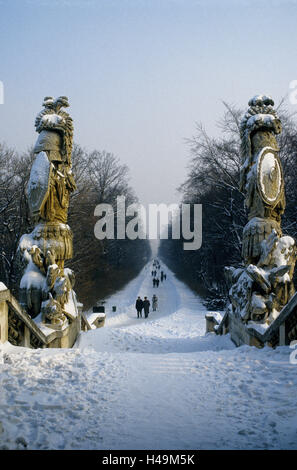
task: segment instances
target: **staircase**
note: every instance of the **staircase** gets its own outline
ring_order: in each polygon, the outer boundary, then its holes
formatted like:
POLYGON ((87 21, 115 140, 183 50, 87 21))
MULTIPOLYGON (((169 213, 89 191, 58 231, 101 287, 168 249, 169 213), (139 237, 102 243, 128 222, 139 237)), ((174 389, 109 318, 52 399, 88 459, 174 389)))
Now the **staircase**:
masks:
POLYGON ((241 318, 237 317, 228 309, 221 321, 219 323, 216 315, 207 314, 206 319, 207 325, 206 332, 214 332, 219 335, 230 333, 232 341, 238 346, 246 344, 260 348, 267 346, 273 347, 288 345, 294 340, 297 340, 297 293, 295 293, 290 300, 281 311, 279 315, 269 326, 249 321, 246 325, 242 322, 241 318))
POLYGON ((7 287, 2 283, 0 283, 0 343, 4 343, 8 340, 12 345, 33 348, 68 348, 73 346, 81 329, 82 304, 77 303, 77 315, 72 317, 68 317, 68 323, 62 330, 53 330, 41 322, 39 323, 31 319, 31 318, 20 305, 7 287))

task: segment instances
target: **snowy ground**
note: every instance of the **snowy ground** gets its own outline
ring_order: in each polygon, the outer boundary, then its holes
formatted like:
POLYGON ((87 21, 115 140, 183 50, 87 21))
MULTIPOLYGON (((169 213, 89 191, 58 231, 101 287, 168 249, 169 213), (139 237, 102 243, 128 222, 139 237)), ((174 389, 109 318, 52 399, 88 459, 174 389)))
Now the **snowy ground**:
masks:
POLYGON ((235 348, 228 337, 205 336, 205 309, 198 298, 166 269, 168 280, 153 290, 149 264, 124 290, 112 296, 106 303, 107 323, 104 328, 81 334, 76 348, 71 350, 31 350, 4 345, 0 350, 0 448, 18 449, 92 449, 297 449, 297 365, 290 364, 289 356, 292 351, 287 347, 260 350, 248 347, 235 348), (159 308, 157 312, 151 312, 148 319, 137 319, 134 306, 137 295, 152 297, 153 292, 159 296, 159 308), (110 313, 114 304, 117 308, 117 313, 110 313))

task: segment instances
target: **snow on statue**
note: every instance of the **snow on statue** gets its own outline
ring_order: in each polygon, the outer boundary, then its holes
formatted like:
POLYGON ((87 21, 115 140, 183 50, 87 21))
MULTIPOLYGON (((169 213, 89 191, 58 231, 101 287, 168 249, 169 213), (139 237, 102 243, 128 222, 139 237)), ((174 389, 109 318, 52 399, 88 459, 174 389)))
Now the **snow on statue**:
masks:
POLYGON ((72 257, 72 232, 67 222, 70 193, 76 188, 71 168, 71 158, 73 135, 73 125, 71 117, 62 108, 69 106, 67 97, 61 96, 55 100, 51 97, 45 97, 43 104, 44 108, 38 115, 35 122, 35 126, 39 135, 34 148, 35 158, 31 171, 27 191, 29 206, 35 222, 35 227, 32 233, 23 235, 20 241, 19 248, 27 267, 20 283, 20 296, 21 304, 34 319, 41 311, 43 317, 43 321, 53 327, 58 327, 68 322, 65 315, 67 311, 66 304, 71 311, 74 307, 75 300, 72 289, 74 282, 74 273, 68 269, 64 269, 64 262, 72 257))
POLYGON ((245 204, 248 210, 248 222, 244 228, 243 233, 242 255, 244 260, 245 267, 237 269, 231 267, 226 269, 230 285, 231 310, 235 316, 239 316, 245 322, 251 320, 269 324, 277 317, 282 309, 288 302, 294 293, 294 286, 292 281, 296 257, 296 248, 294 239, 289 236, 283 236, 281 228, 281 217, 285 208, 285 199, 282 169, 278 154, 278 148, 276 137, 282 130, 280 120, 276 112, 273 108, 274 102, 270 97, 263 95, 257 95, 249 101, 249 108, 240 125, 242 163, 240 179, 240 190, 245 194, 245 204))

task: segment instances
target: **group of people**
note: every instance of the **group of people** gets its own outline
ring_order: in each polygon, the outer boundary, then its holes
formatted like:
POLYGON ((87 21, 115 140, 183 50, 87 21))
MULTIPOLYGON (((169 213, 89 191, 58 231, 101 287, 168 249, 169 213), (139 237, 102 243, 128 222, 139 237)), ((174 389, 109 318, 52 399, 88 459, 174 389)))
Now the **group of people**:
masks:
MULTIPOLYGON (((143 301, 139 295, 138 297, 135 306, 137 313, 137 318, 141 318, 142 316, 142 309, 144 312, 144 317, 147 318, 149 314, 149 309, 151 304, 147 297, 145 296, 143 301)), ((152 300, 152 305, 153 311, 156 311, 158 304, 158 299, 156 295, 153 295, 152 300)))
MULTIPOLYGON (((152 311, 156 311, 158 307, 158 297, 154 294, 151 301, 146 297, 142 300, 140 296, 137 298, 135 306, 137 313, 137 318, 142 318, 142 310, 144 313, 144 317, 147 318, 149 314, 149 310, 152 303, 152 311)), ((166 274, 164 271, 160 271, 161 267, 160 262, 156 259, 154 259, 151 274, 153 277, 153 287, 159 287, 160 280, 163 282, 163 280, 166 280, 166 274), (157 273, 160 274, 160 279, 157 273)))
POLYGON ((158 264, 156 269, 153 269, 151 272, 152 277, 153 275, 153 287, 159 287, 159 283, 161 279, 161 282, 163 282, 163 280, 166 280, 166 273, 165 273, 162 271, 160 272, 160 280, 159 277, 157 277, 157 269, 159 270, 160 270, 160 264, 158 264))
POLYGON ((158 278, 153 278, 153 287, 159 287, 159 282, 160 282, 158 278))

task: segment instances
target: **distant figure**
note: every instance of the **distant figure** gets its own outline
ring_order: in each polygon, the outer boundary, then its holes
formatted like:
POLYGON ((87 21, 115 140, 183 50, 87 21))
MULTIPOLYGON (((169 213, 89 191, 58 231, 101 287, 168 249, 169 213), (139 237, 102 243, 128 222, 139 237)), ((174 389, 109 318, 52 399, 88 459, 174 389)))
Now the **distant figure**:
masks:
POLYGON ((158 289, 159 286, 159 279, 156 279, 156 285, 158 289))
POLYGON ((141 298, 139 295, 136 301, 135 307, 137 311, 137 318, 143 317, 142 316, 142 311, 144 304, 144 303, 141 298))
POLYGON ((156 280, 157 279, 153 278, 153 287, 156 287, 156 280))
POLYGON ((164 280, 166 280, 166 272, 164 275, 164 280))
POLYGON ((154 294, 152 298, 152 303, 153 311, 156 311, 158 304, 158 299, 156 295, 154 294))
POLYGON ((152 277, 154 275, 154 271, 152 269, 151 273, 152 277))
POLYGON ((148 297, 144 297, 143 305, 145 318, 147 318, 148 317, 150 304, 149 300, 146 298, 148 297))

